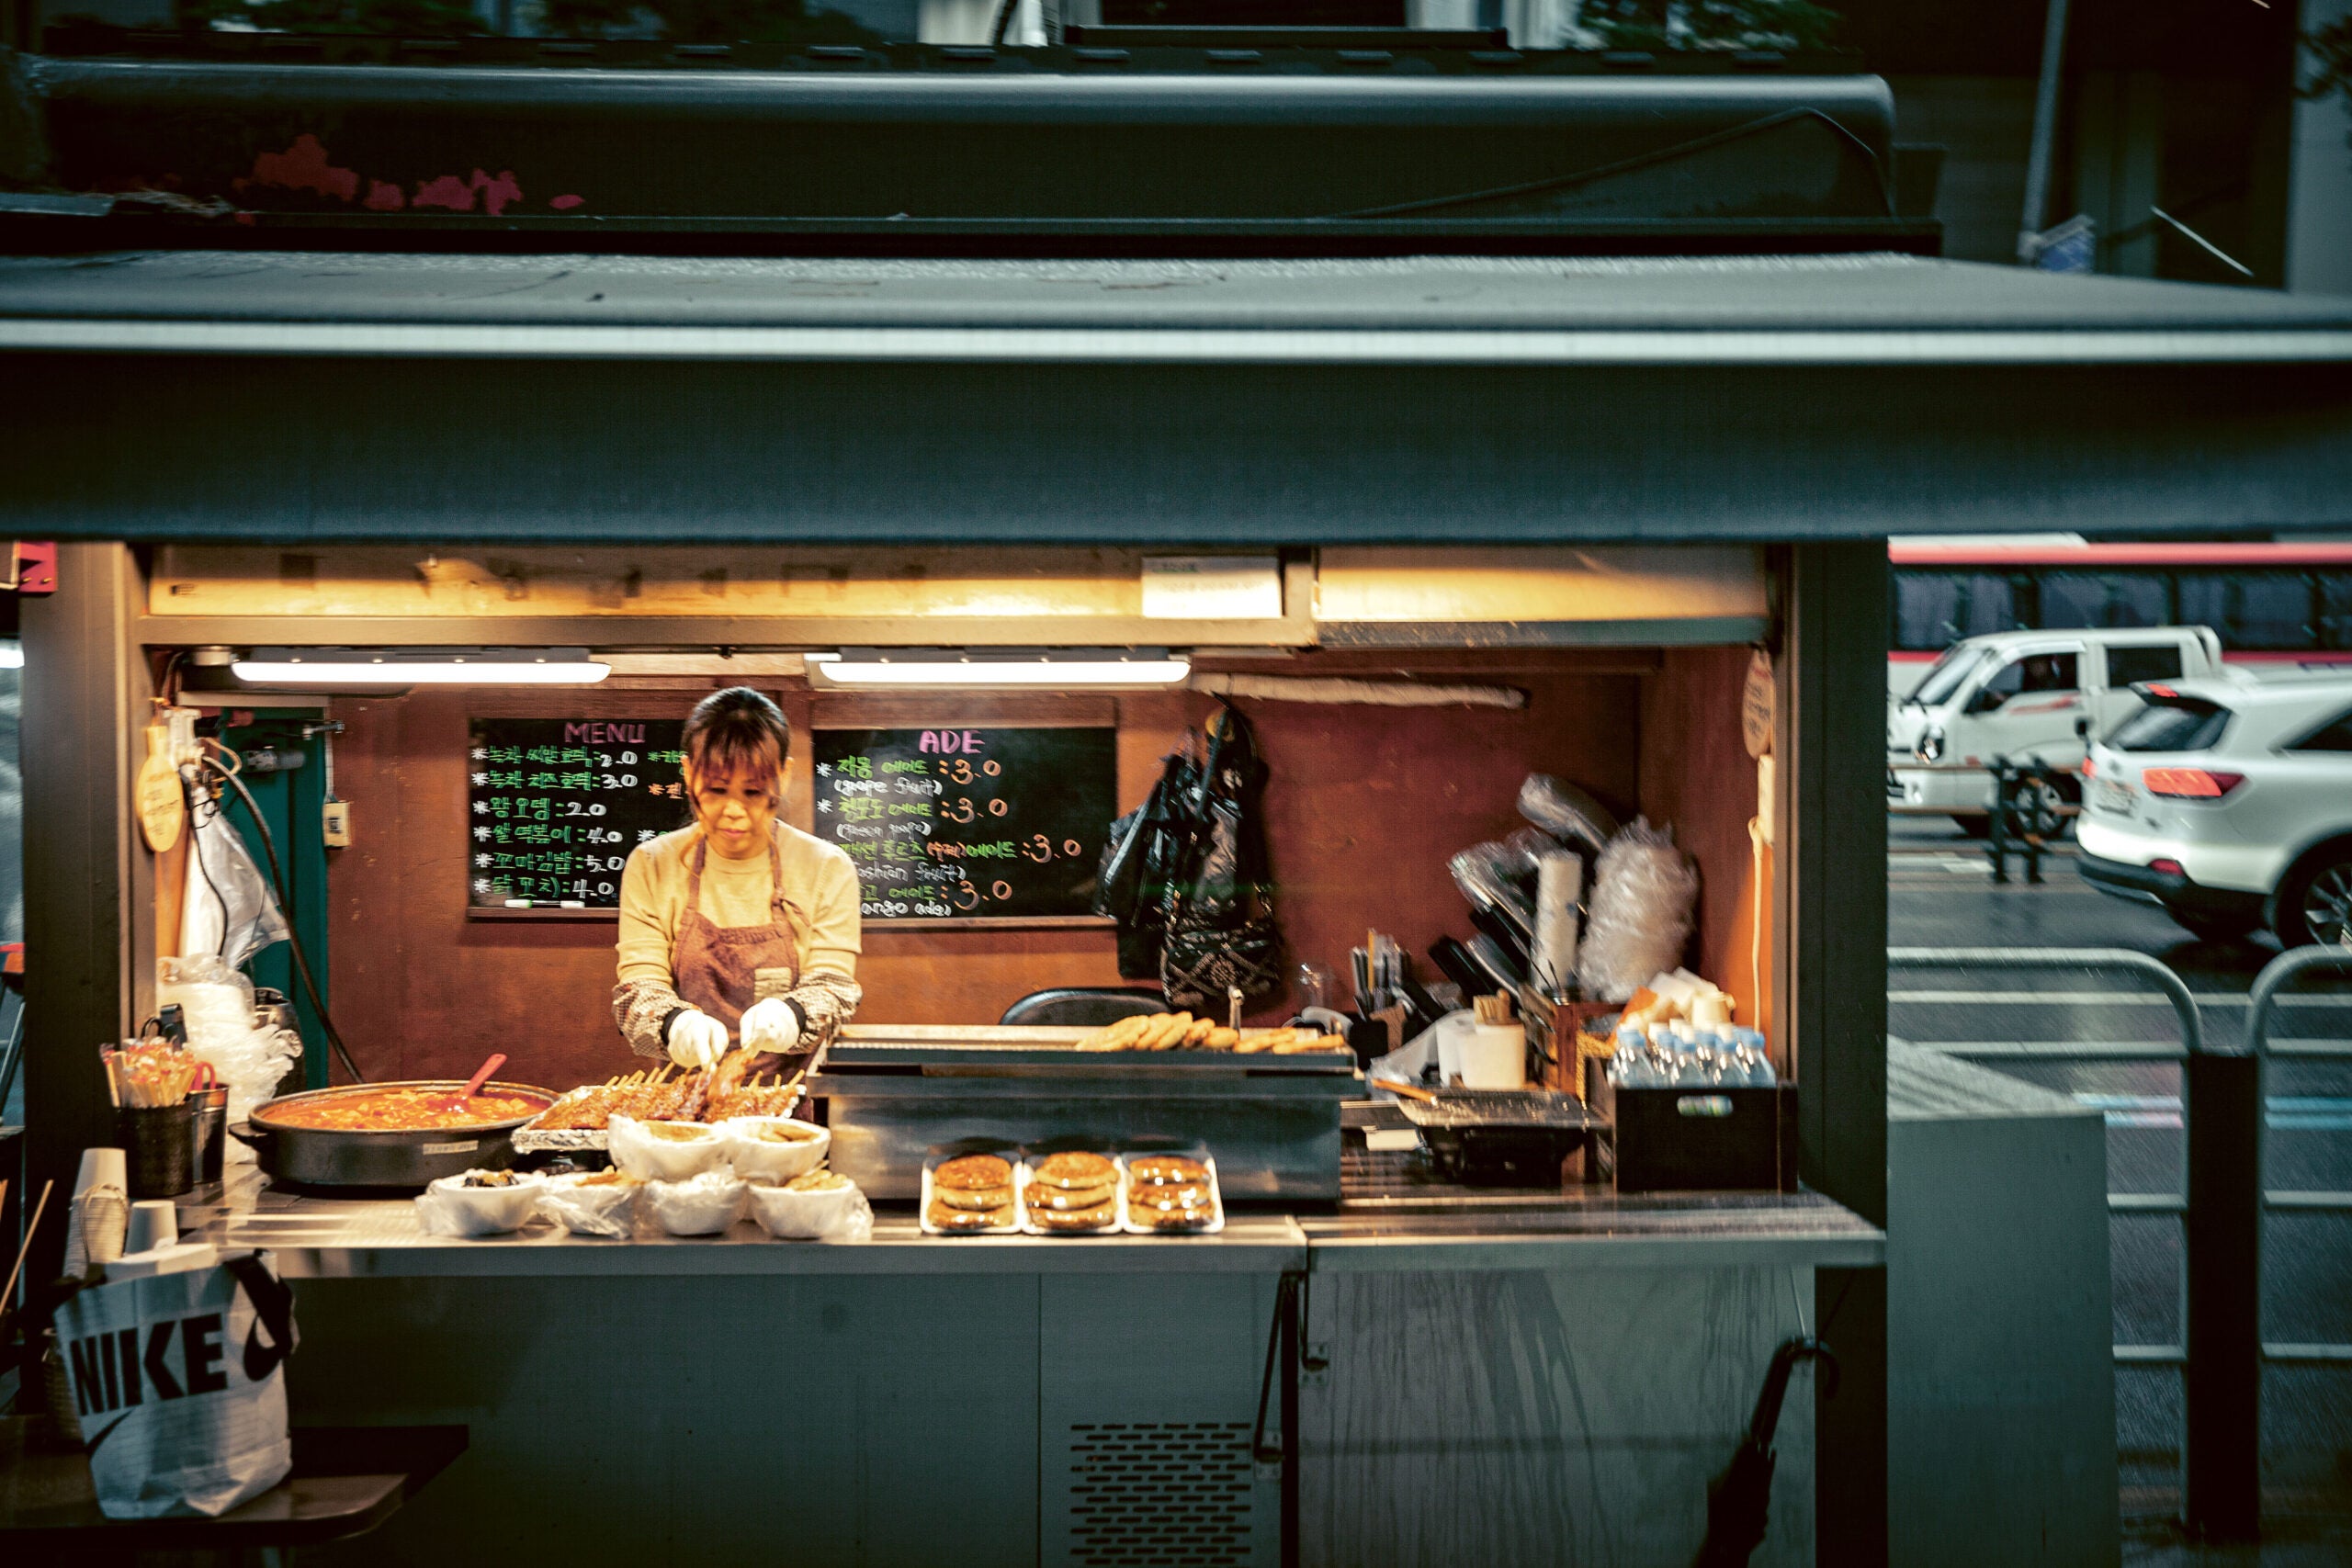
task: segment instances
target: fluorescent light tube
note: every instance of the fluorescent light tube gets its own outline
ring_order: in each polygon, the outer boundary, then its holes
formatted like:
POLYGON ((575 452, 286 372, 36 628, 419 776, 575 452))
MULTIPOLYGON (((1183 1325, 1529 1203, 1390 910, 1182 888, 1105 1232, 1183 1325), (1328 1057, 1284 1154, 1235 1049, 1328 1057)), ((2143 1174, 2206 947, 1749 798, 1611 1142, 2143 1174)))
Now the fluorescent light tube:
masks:
POLYGON ((608 665, 590 660, 584 648, 537 649, 306 649, 264 648, 231 663, 232 673, 246 684, 306 690, 321 687, 409 687, 430 684, 585 684, 602 682, 611 672, 608 665))
POLYGON ((1182 683, 1192 673, 1189 658, 1156 649, 1077 649, 1034 652, 853 649, 835 656, 809 655, 807 669, 819 684, 857 687, 998 687, 1166 686, 1182 683))

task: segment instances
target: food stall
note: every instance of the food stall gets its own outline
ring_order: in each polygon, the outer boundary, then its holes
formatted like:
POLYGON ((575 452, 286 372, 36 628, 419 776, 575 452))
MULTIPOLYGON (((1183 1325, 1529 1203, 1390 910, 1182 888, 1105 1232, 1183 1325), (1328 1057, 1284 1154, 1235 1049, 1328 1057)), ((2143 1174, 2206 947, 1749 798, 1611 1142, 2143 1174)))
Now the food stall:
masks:
MULTIPOLYGON (((811 1076, 832 1157, 871 1197, 869 1241, 779 1242, 747 1218, 713 1235, 430 1235, 411 1199, 241 1176, 183 1204, 182 1233, 269 1247, 297 1289, 304 1342, 288 1374, 298 1422, 462 1421, 469 1457, 358 1555, 511 1556, 484 1521, 531 1500, 535 1548, 600 1562, 661 1551, 1094 1563, 1685 1559, 1777 1346, 1816 1332, 1838 1349, 1839 1393, 1789 1400, 1761 1562, 1869 1561, 1884 1536, 1883 533, 2028 521, 2019 506, 2201 526, 2256 477, 2273 522, 2322 521, 2348 491, 2346 324, 2316 306, 1867 258, 1810 263, 726 264, 722 295, 657 261, 340 259, 124 258, 141 290, 91 293, 86 269, 28 263, 0 280, 6 343, 60 393, 30 415, 30 468, 0 504, 61 546, 58 594, 28 611, 27 814, 59 829, 28 856, 39 1017, 30 1078, 38 1156, 62 1169, 106 1125, 92 1044, 148 1015, 186 872, 141 847, 132 786, 154 700, 314 749, 346 843, 320 844, 322 992, 358 1074, 377 1083, 459 1079, 498 1051, 503 1082, 561 1091, 645 1073, 614 1031, 610 875, 494 828, 569 805, 675 807, 672 724, 716 687, 763 691, 793 726, 782 818, 878 870, 953 861, 983 875, 865 880, 859 1007, 811 1076), (1541 1186, 1445 1180, 1400 1147, 1355 1050, 1296 1035, 1298 963, 1342 975, 1376 931, 1434 980, 1432 948, 1483 936, 1449 861, 1518 829, 1531 774, 1673 830, 1699 885, 1684 961, 1765 1043, 1776 1087, 1766 1178, 1739 1189, 1623 1190, 1590 1147, 1541 1186), (1122 985, 1119 931, 1080 897, 1113 816, 1145 800, 1167 754, 1228 705, 1255 733, 1284 980, 1168 1050, 1104 1050, 1101 1028, 1001 1021, 1036 992, 1122 985), (1044 1157, 1056 1133, 1108 1156, 1214 1160, 1222 1223, 1204 1234, 931 1235, 925 1196, 968 1139, 1044 1157), (956 800, 1034 822, 1043 858, 886 854, 907 840, 842 789, 973 758, 1015 760, 956 800), (487 648, 601 665, 593 685, 454 684, 367 695, 236 674, 326 648, 417 660, 487 648), (617 779, 532 780, 546 726, 617 779), (1053 667, 1078 655, 1182 666, 1150 687, 1053 667), (861 690, 843 667, 930 665, 911 689, 861 690)), ((1604 1101, 1578 1040, 1616 1012, 1538 1009, 1536 1081, 1604 1101)))

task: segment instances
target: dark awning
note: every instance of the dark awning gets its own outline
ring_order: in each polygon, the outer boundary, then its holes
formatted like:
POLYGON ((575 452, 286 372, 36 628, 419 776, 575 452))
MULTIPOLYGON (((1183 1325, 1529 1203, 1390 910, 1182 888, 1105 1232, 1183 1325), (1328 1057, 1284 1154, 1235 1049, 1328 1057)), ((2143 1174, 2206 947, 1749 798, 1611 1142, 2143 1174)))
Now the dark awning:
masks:
POLYGON ((2352 301, 1881 256, 1647 260, 1494 258, 1210 263, 426 256, 176 252, 0 260, 0 345, 15 384, 43 389, 18 418, 7 525, 17 535, 150 538, 922 539, 1237 541, 1821 538, 1944 531, 2287 529, 2352 522, 2352 301))

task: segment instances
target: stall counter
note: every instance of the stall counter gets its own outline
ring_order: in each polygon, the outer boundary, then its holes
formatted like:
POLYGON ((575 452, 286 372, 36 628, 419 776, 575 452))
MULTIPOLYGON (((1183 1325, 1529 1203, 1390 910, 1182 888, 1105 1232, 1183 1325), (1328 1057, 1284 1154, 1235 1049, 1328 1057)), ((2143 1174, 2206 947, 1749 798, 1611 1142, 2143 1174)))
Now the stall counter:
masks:
POLYGON ((342 1198, 277 1190, 248 1166, 235 1168, 218 1199, 180 1205, 183 1239, 270 1249, 280 1272, 289 1279, 813 1274, 1338 1273, 1534 1269, 1559 1268, 1881 1267, 1884 1233, 1815 1192, 1697 1194, 1619 1198, 1602 1190, 1495 1204, 1386 1207, 1375 1201, 1300 1211, 1235 1208, 1220 1234, 1201 1236, 938 1237, 921 1233, 910 1205, 878 1208, 871 1243, 850 1245, 773 1241, 747 1219, 716 1237, 644 1236, 630 1242, 572 1235, 544 1223, 510 1236, 453 1238, 424 1234, 409 1198, 342 1198))
MULTIPOLYGON (((517 1539, 481 1526, 527 1498, 530 1552, 580 1567, 633 1568, 690 1549, 701 1561, 750 1561, 787 1549, 797 1561, 1018 1568, 1182 1560, 1242 1565, 1566 1561, 1689 1562, 1705 1521, 1706 1483, 1736 1445, 1775 1344, 1815 1323, 1815 1270, 1878 1266, 1883 1235, 1839 1206, 1806 1193, 1625 1198, 1603 1190, 1461 1203, 1374 1192, 1340 1206, 1233 1209, 1222 1234, 1182 1237, 937 1238, 918 1232, 910 1205, 879 1204, 871 1243, 775 1243, 747 1224, 720 1238, 629 1242, 575 1238, 544 1227, 485 1241, 425 1236, 407 1198, 336 1199, 272 1190, 247 1170, 219 1201, 183 1205, 184 1235, 268 1248, 295 1286, 301 1342, 287 1375, 294 1421, 303 1425, 464 1425, 469 1453, 379 1536, 321 1554, 322 1568, 376 1562, 505 1568, 517 1539), (1289 1312, 1299 1321, 1296 1382, 1270 1371, 1270 1335, 1289 1312)), ((1754 1563, 1788 1568, 1814 1561, 1812 1398, 1794 1395, 1780 1427, 1771 1532, 1754 1563)))

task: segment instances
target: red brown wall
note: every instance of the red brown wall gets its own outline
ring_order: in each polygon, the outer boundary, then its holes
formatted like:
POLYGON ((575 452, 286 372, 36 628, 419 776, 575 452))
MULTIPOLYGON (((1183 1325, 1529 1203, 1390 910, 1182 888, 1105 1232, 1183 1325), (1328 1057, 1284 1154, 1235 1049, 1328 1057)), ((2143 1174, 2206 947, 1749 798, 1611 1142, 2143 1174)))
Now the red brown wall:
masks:
POLYGON ((1668 649, 1660 671, 1645 681, 1641 712, 1640 786, 1644 807, 1654 825, 1672 823, 1679 846, 1695 857, 1702 872, 1691 967, 1732 993, 1738 1004, 1737 1021, 1770 1029, 1771 941, 1769 848, 1758 878, 1747 825, 1757 807, 1756 766, 1742 739, 1741 701, 1751 655, 1747 648, 1668 649), (1755 929, 1760 879, 1764 926, 1751 979, 1751 934, 1755 929))
MULTIPOLYGON (((1427 674, 1516 685, 1531 694, 1526 709, 1392 708, 1239 700, 1269 759, 1268 833, 1292 964, 1312 958, 1345 976, 1348 951, 1374 925, 1419 955, 1438 935, 1471 932, 1444 863, 1457 849, 1519 826, 1514 796, 1526 773, 1547 771, 1582 784, 1616 810, 1673 819, 1704 868, 1700 947, 1718 979, 1746 862, 1752 769, 1738 743, 1736 701, 1745 649, 1665 656, 1468 655, 1298 660, 1264 667, 1280 673, 1427 674), (1686 744, 1654 739, 1690 728, 1686 744)), ((546 695, 442 693, 337 703, 336 788, 354 807, 355 845, 331 853, 332 1003, 348 1043, 371 1077, 463 1077, 492 1049, 507 1052, 513 1078, 560 1087, 624 1068, 628 1058, 609 1017, 614 927, 607 921, 469 920, 466 916, 465 750, 468 718, 554 711, 546 695)), ((1050 986, 1119 983, 1107 929, 868 930, 865 939, 865 1021, 990 1022, 1017 997, 1050 986)), ((952 699, 967 722, 1117 722, 1122 808, 1141 798, 1182 728, 1214 710, 1213 698, 1177 694, 1120 698, 952 699)), ((560 698, 562 710, 587 717, 676 716, 718 681, 647 679, 560 698)), ((799 733, 818 712, 831 722, 914 722, 911 706, 877 713, 873 699, 814 698, 797 682, 752 682, 775 694, 799 733)), ((809 821, 805 748, 787 778, 787 819, 809 821)))

